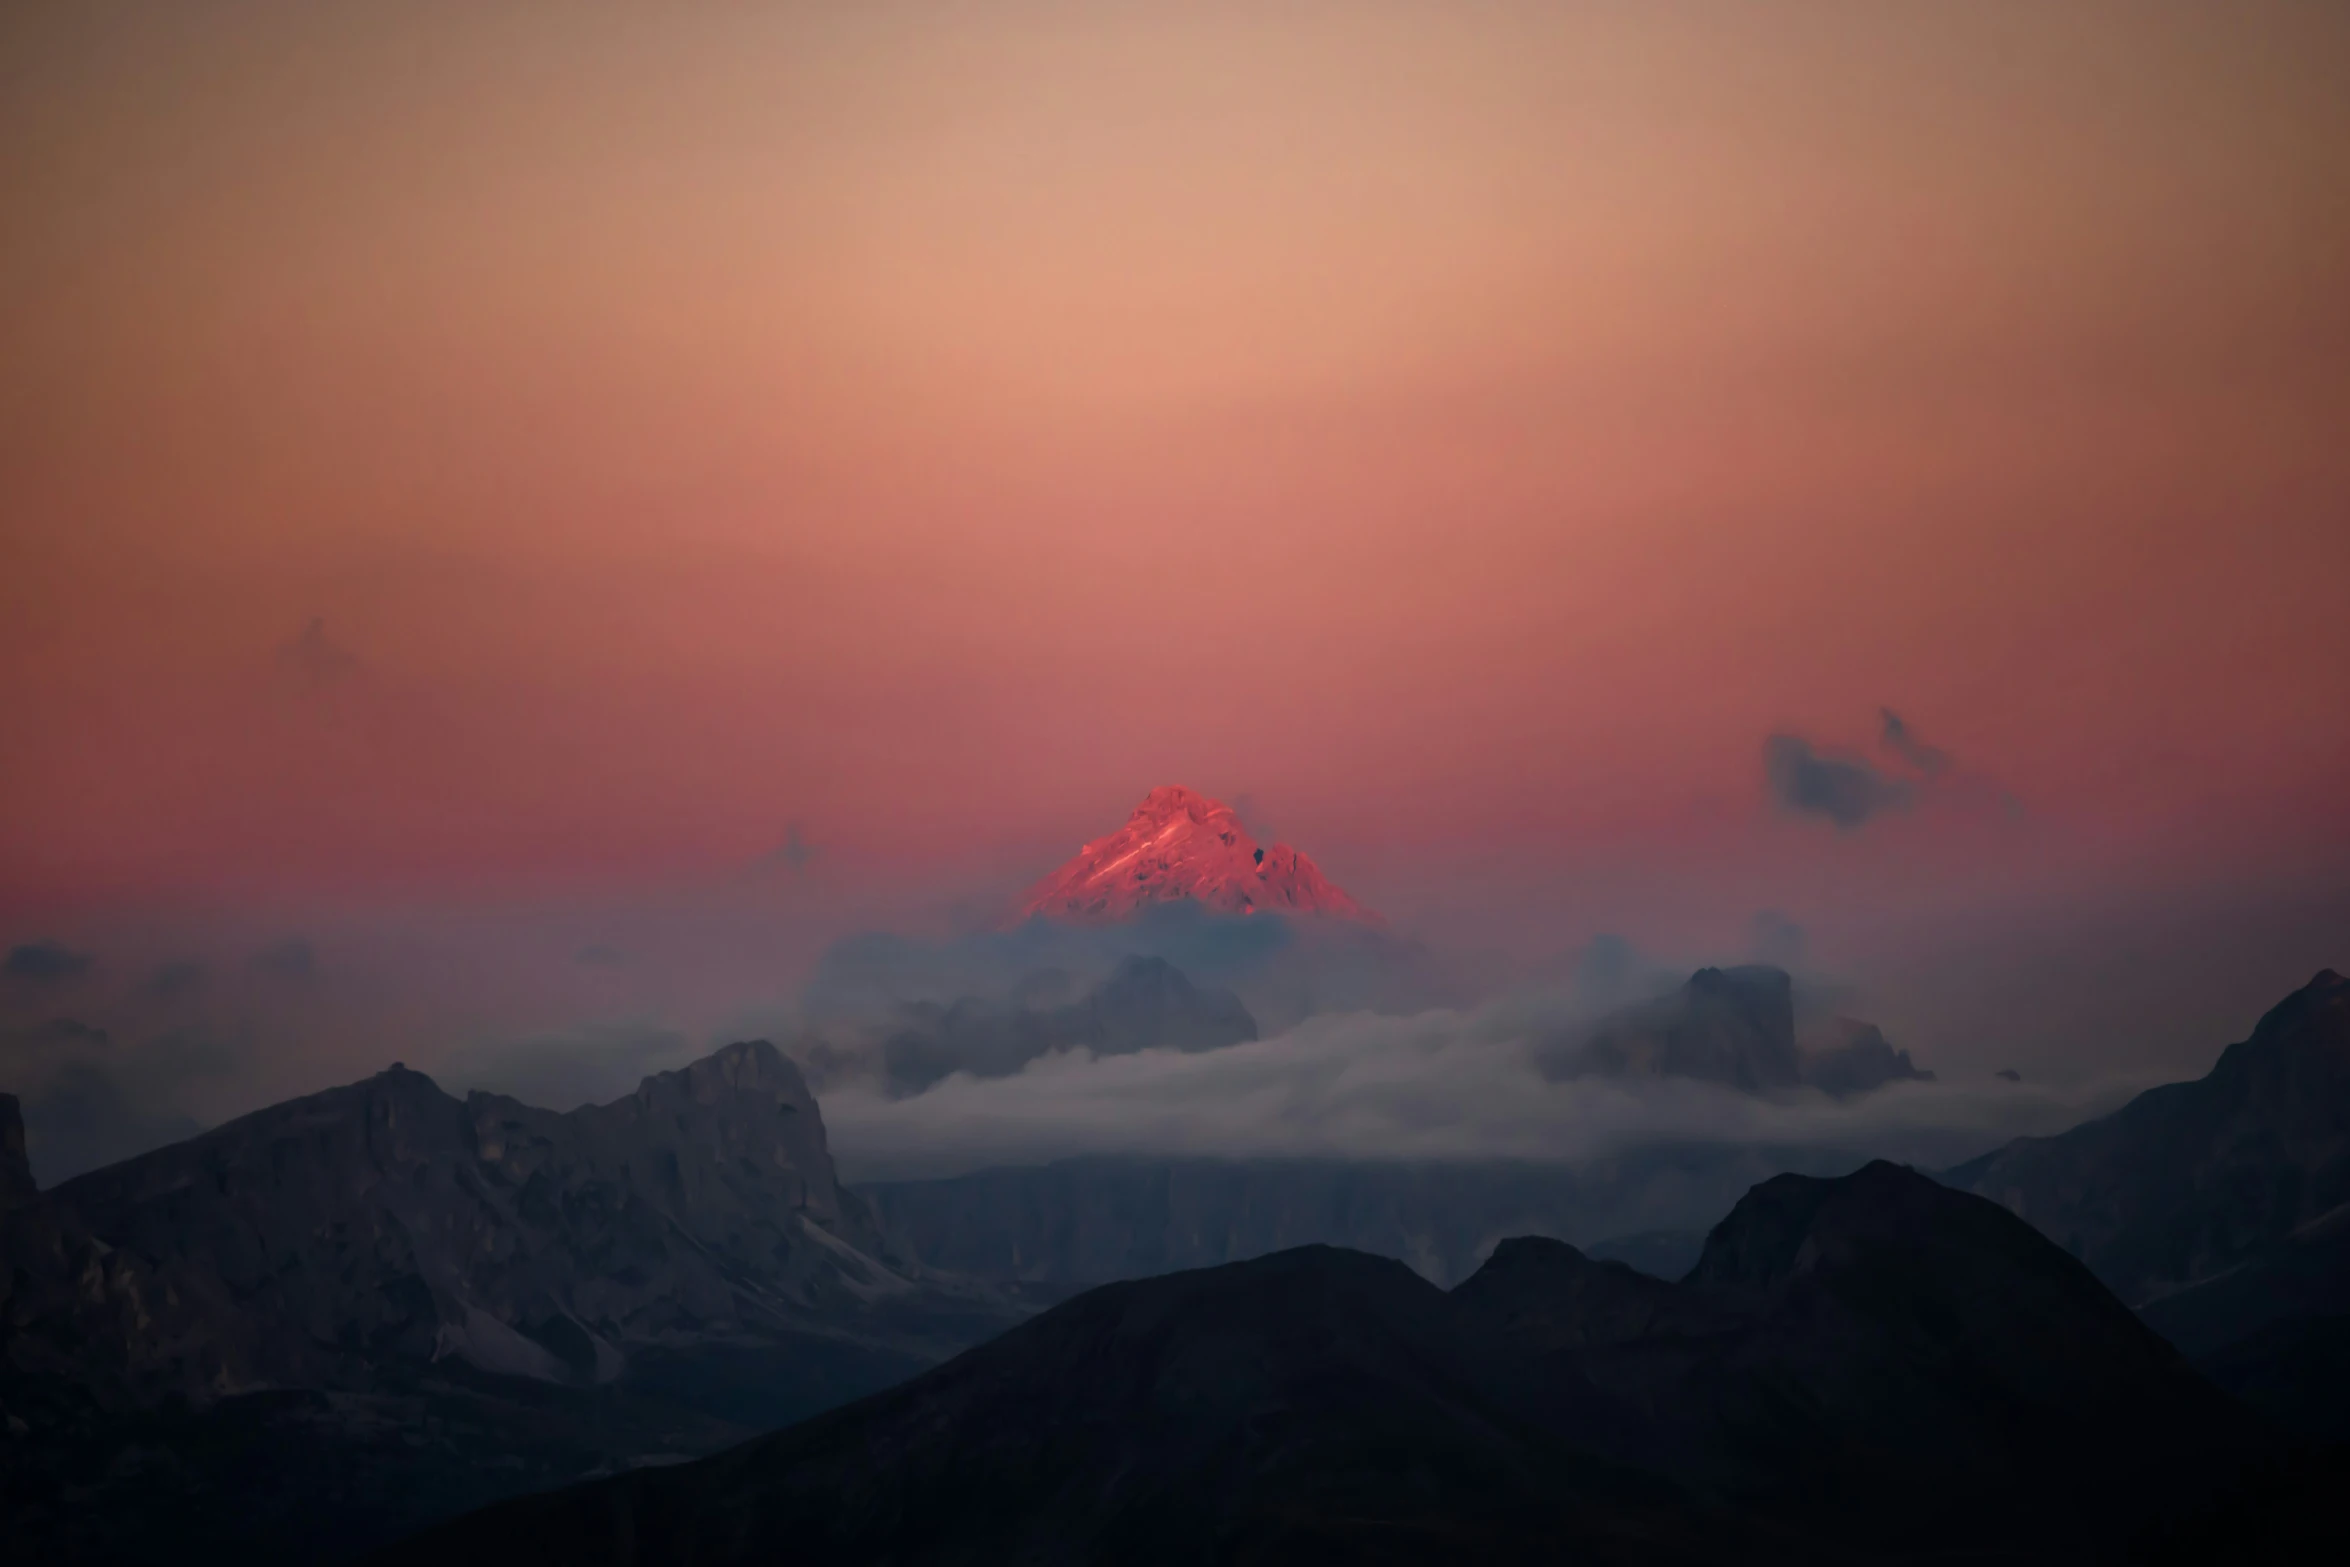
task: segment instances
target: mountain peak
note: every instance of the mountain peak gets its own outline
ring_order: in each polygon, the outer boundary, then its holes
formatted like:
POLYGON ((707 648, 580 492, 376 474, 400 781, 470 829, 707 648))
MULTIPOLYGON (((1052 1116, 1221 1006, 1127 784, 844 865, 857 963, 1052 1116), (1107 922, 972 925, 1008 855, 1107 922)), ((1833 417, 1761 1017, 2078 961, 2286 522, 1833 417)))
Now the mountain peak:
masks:
POLYGON ((1020 913, 1085 923, 1110 923, 1129 917, 1147 905, 1190 900, 1223 914, 1288 913, 1326 915, 1376 924, 1379 918, 1326 878, 1308 856, 1286 844, 1259 845, 1230 806, 1179 784, 1152 789, 1117 832, 1083 845, 1075 856, 1028 891, 1020 913))

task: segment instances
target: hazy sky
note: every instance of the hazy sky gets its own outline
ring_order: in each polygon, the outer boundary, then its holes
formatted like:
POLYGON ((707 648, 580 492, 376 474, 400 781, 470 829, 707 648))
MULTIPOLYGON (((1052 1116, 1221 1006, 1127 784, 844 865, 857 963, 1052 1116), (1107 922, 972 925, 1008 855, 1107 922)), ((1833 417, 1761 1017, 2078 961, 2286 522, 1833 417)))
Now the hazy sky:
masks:
MULTIPOLYGON (((747 949, 781 972, 832 929, 983 911, 1167 781, 1230 797, 1399 924, 1537 956, 1618 929, 1657 949, 1729 947, 1760 908, 1787 910, 1826 961, 1900 992, 1914 1029, 1986 1006, 1984 974, 2013 971, 2032 996, 2151 986, 2139 1010, 2202 1031, 2342 955, 2350 914, 2350 10, 2334 4, 1470 4, 204 5, 10 5, 0 30, 0 941, 102 942, 145 919, 310 930, 398 910, 486 920, 688 898, 792 840, 824 891, 747 949), (1772 735, 1870 768, 1845 822, 1764 765, 1772 735)), ((627 1005, 663 1019, 697 994, 689 965, 627 1005)))

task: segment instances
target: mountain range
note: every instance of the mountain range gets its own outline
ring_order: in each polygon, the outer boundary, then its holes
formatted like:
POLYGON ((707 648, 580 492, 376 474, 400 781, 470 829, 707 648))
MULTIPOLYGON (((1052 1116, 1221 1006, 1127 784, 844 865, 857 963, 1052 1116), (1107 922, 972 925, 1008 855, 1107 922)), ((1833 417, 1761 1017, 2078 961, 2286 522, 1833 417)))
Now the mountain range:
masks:
MULTIPOLYGON (((2292 1561, 2335 1519, 2340 1462, 2289 1433, 2340 1440, 2350 1396, 2350 984, 2329 970, 2276 1006, 2212 1070, 2054 1138, 2023 1139, 1933 1179, 1886 1163, 1774 1175, 1770 1150, 1654 1150, 1583 1168, 1102 1160, 856 1190, 840 1182, 807 1081, 769 1044, 738 1043, 609 1103, 557 1115, 493 1093, 456 1098, 406 1068, 284 1104, 41 1192, 26 1165, 15 1101, 0 1094, 0 1545, 21 1560, 298 1560, 348 1557, 492 1502, 387 1561, 1351 1560, 1553 1559, 1562 1548, 1603 1561, 2204 1559, 2254 1541, 2292 1561)), ((1674 993, 1545 1040, 1558 1074, 1691 1075, 1754 1093, 1862 1092, 1919 1072, 1866 1024, 1804 1035, 1776 970, 1702 970, 1674 993)), ((1157 960, 1135 960, 1085 991, 1046 975, 998 1010, 911 1012, 926 1039, 1094 1050, 1219 1048, 1255 1031, 1245 1007, 1157 960)))
POLYGON ((2206 1077, 2151 1089, 2112 1114, 2053 1137, 2022 1139, 1946 1173, 1945 1180, 2003 1203, 2062 1245, 2223 1382, 2306 1428, 2350 1441, 2350 1008, 2350 981, 2327 969, 2266 1013, 2247 1038, 2226 1048, 2206 1077))
POLYGON ((905 1376, 1022 1314, 999 1294, 949 1285, 892 1256, 863 1199, 837 1182, 817 1105, 794 1067, 766 1043, 746 1043, 653 1078, 619 1102, 557 1114, 484 1092, 458 1100, 406 1068, 260 1111, 189 1140, 34 1193, 19 1151, 8 1158, 0 1226, 0 1410, 27 1439, 0 1445, 0 1493, 10 1501, 5 1539, 43 1552, 140 1553, 143 1520, 178 1514, 177 1534, 219 1501, 222 1538, 286 1550, 410 1529, 430 1515, 655 1454, 703 1451, 905 1376), (159 1456, 125 1471, 113 1462, 127 1445, 159 1456), (215 1472, 222 1453, 240 1453, 241 1480, 215 1472))
POLYGON ((1837 1181, 1782 1176, 1754 1189, 1715 1230, 1689 1279, 1670 1284, 1546 1240, 1512 1241, 1449 1294, 1396 1262, 1323 1246, 1092 1290, 902 1386, 715 1458, 504 1504, 385 1554, 388 1564, 530 1563, 1413 1561, 2076 1560, 2117 1549, 2226 1484, 2270 1449, 2255 1421, 2202 1380, 2075 1261, 1997 1205, 1878 1163, 1837 1181))

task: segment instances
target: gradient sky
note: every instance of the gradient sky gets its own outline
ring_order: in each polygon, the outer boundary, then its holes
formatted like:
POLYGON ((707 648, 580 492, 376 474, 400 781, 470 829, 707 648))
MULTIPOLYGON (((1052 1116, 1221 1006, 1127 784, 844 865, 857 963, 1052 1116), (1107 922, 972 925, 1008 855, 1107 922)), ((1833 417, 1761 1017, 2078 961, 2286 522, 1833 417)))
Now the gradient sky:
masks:
POLYGON ((2333 4, 1277 5, 206 5, 12 5, 0 49, 0 939, 101 939, 144 918, 292 924, 383 910, 599 909, 725 882, 799 830, 828 891, 795 932, 984 911, 1166 781, 1226 796, 1399 923, 1534 955, 1614 929, 1661 947, 1722 947, 1772 907, 1925 1016, 2048 958, 2047 930, 2108 932, 2035 989, 2167 983, 2203 962, 2189 1033, 2333 960, 2350 920, 2350 10, 2333 4), (1881 706, 1955 760, 1908 804, 1850 829, 1775 804, 1761 758, 1774 732, 1886 766, 1881 706))

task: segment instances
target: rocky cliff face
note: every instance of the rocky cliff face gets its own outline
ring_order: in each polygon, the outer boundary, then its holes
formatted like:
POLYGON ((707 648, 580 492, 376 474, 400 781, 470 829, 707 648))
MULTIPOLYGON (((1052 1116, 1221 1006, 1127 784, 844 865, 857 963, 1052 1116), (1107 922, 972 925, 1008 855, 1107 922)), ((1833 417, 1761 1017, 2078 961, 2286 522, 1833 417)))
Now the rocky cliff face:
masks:
POLYGON ((836 1183, 816 1105, 792 1065, 765 1043, 747 1043, 652 1079, 619 1102, 558 1115, 485 1093, 460 1101, 399 1066, 366 1081, 269 1108, 197 1138, 85 1176, 12 1210, 0 1229, 0 1368, 63 1377, 136 1404, 172 1391, 200 1399, 264 1387, 364 1386, 382 1367, 460 1360, 483 1370, 558 1382, 611 1381, 640 1348, 810 1330, 871 1334, 879 1307, 924 1289, 885 1259, 865 1204, 836 1183))
POLYGON ((1377 924, 1377 917, 1328 880, 1308 857, 1288 845, 1259 846, 1230 807, 1179 786, 1168 786, 1150 793, 1117 832, 1083 845, 1076 856, 1031 888, 1022 901, 1021 915, 1087 923, 1117 922, 1152 904, 1190 900, 1218 913, 1324 915, 1377 924))
POLYGON ((1948 1173, 1949 1182, 1999 1201, 2082 1259, 2124 1299, 2139 1305, 2245 1264, 2350 1199, 2350 981, 2328 969, 2267 1013, 2246 1040, 2228 1047, 2207 1077, 2150 1090, 2113 1114, 2052 1138, 2025 1138, 1948 1173))
POLYGON ((1535 1055, 1544 1074, 1556 1080, 1582 1076, 1685 1077, 1760 1093, 1810 1085, 1839 1098, 1867 1091, 1894 1081, 1931 1079, 1913 1065, 1907 1053, 1893 1048, 1874 1025, 1847 1018, 1834 1019, 1813 1039, 1799 1042, 1791 977, 1779 968, 1758 965, 1700 969, 1677 991, 1536 1042, 1535 1055))

